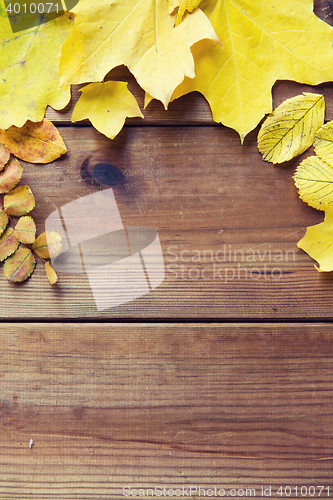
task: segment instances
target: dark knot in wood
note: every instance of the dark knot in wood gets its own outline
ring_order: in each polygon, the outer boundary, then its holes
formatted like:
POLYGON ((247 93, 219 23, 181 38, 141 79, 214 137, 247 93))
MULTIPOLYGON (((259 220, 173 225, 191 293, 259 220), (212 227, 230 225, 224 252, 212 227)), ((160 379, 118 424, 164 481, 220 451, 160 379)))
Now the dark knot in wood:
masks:
POLYGON ((83 179, 93 184, 104 186, 114 186, 124 181, 125 177, 116 167, 108 163, 103 162, 92 165, 89 159, 86 159, 82 164, 81 171, 83 179))

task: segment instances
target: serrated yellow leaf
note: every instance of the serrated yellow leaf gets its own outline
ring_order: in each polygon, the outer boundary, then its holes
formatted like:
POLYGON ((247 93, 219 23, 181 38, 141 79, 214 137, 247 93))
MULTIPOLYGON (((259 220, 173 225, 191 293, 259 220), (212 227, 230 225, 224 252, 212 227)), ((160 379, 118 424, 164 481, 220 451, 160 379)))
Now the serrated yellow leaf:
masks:
POLYGON ((333 120, 324 125, 317 131, 314 142, 314 148, 317 155, 320 158, 324 161, 333 165, 333 120))
POLYGON ((35 257, 33 255, 30 249, 23 247, 17 250, 14 255, 13 255, 7 259, 4 265, 4 273, 7 279, 13 282, 21 282, 26 280, 31 275, 34 270, 36 263, 35 257))
POLYGON ((287 161, 303 152, 312 145, 317 131, 324 123, 325 104, 323 96, 319 94, 305 93, 286 100, 271 113, 264 122, 261 127, 258 136, 258 146, 259 150, 263 155, 263 159, 275 164, 287 161))
POLYGON ((13 228, 9 227, 3 232, 3 233, 0 238, 0 263, 15 252, 19 245, 19 243, 16 237, 15 237, 13 228))
MULTIPOLYGON (((178 26, 183 19, 186 10, 189 13, 193 12, 194 9, 198 7, 201 2, 201 0, 180 0, 180 3, 179 1, 177 2, 179 7, 178 10, 174 26, 178 26)), ((169 10, 170 8, 170 3, 169 5, 169 10)))
POLYGON ((198 41, 208 38, 220 43, 211 24, 202 11, 198 10, 188 17, 175 29, 173 25, 173 19, 168 13, 168 5, 166 0, 127 0, 112 3, 108 0, 101 0, 97 2, 90 0, 83 0, 78 4, 74 30, 64 43, 60 67, 62 83, 82 83, 102 80, 111 69, 122 64, 126 65, 136 78, 140 86, 151 95, 163 102, 166 108, 174 89, 181 83, 185 75, 192 79, 195 75, 194 64, 191 48, 198 41))
POLYGON ((50 232, 46 231, 37 237, 35 241, 32 246, 37 255, 44 259, 48 259, 57 257, 61 253, 63 249, 62 240, 60 235, 56 232, 52 231, 50 232))
POLYGON ((12 125, 8 130, 0 130, 0 139, 10 150, 14 155, 23 160, 32 163, 48 163, 53 161, 65 153, 67 149, 60 134, 54 125, 48 119, 44 119, 38 123, 27 121, 25 125, 19 128, 12 125))
POLYGON ((25 215, 31 211, 35 206, 35 199, 28 185, 23 185, 25 186, 20 186, 12 190, 4 196, 4 207, 6 211, 9 215, 20 216, 25 215))
POLYGON ((170 15, 174 13, 174 12, 179 6, 179 0, 168 0, 168 11, 170 15))
POLYGON ((0 67, 0 129, 6 129, 12 125, 20 127, 29 119, 33 121, 39 121, 43 119, 47 105, 51 106, 56 109, 62 109, 70 101, 70 89, 68 85, 58 91, 59 79, 59 67, 62 45, 65 39, 73 28, 73 14, 67 13, 40 26, 14 33, 12 32, 3 1, 0 0, 0 44, 1 48, 0 67))
POLYGON ((15 187, 18 183, 22 177, 23 169, 20 163, 16 159, 12 159, 8 164, 5 169, 0 175, 0 193, 6 193, 15 187))
POLYGON ((0 235, 1 235, 7 226, 9 219, 7 213, 3 210, 0 209, 0 235))
POLYGON ((135 98, 127 89, 127 83, 118 81, 109 81, 100 83, 93 83, 81 89, 82 95, 75 106, 72 117, 72 121, 76 122, 85 119, 89 119, 94 127, 100 132, 112 139, 120 132, 125 122, 126 117, 143 117, 139 107, 135 98))
POLYGON ((311 156, 302 161, 298 166, 293 177, 301 199, 309 205, 319 210, 324 210, 325 203, 329 204, 333 204, 333 167, 326 163, 316 156, 311 156))
POLYGON ((47 276, 48 279, 51 285, 55 284, 57 282, 58 278, 56 273, 52 267, 49 261, 45 262, 45 269, 47 276))
POLYGON ((201 7, 211 21, 223 45, 223 49, 207 40, 194 46, 192 50, 196 64, 196 75, 193 80, 186 78, 174 94, 172 100, 194 90, 202 93, 210 104, 214 120, 237 130, 242 140, 258 124, 265 114, 272 111, 271 87, 278 80, 285 79, 315 85, 325 81, 333 81, 332 48, 333 28, 318 18, 313 12, 313 0, 294 0, 290 3, 279 0, 218 0, 204 2, 201 7))
POLYGON ((10 152, 5 145, 5 144, 0 143, 0 171, 3 170, 10 157, 10 152))
POLYGON ((144 109, 146 109, 146 108, 149 104, 154 98, 147 93, 145 93, 144 104, 144 109))
POLYGON ((36 227, 34 220, 29 216, 24 216, 20 218, 15 226, 15 235, 18 240, 22 243, 27 244, 31 244, 35 241, 36 227))
POLYGON ((312 258, 318 262, 319 266, 318 270, 320 271, 329 272, 333 270, 333 207, 326 204, 324 205, 325 215, 324 222, 307 228, 305 236, 298 242, 297 246, 309 254, 312 258))

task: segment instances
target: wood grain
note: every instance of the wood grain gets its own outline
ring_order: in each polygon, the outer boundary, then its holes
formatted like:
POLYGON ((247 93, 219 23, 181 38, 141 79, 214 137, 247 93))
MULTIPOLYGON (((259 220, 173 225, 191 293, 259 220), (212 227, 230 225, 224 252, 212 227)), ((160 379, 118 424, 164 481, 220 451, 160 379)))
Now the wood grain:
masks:
POLYGON ((317 273, 310 257, 296 246, 306 227, 323 221, 323 213, 309 207, 299 199, 292 178, 296 165, 307 153, 285 165, 276 166, 263 162, 257 148, 254 133, 240 146, 237 134, 229 129, 218 127, 134 127, 125 129, 113 142, 89 127, 73 128, 59 128, 69 152, 53 164, 41 166, 25 164, 23 182, 30 186, 37 201, 33 212, 39 232, 43 231, 46 217, 56 209, 71 201, 106 188, 83 180, 82 170, 92 171, 98 162, 107 162, 115 166, 124 176, 123 180, 112 187, 124 226, 147 226, 158 230, 163 252, 166 274, 163 283, 149 294, 120 306, 98 312, 86 275, 59 274, 59 284, 52 288, 45 279, 43 267, 40 263, 32 279, 21 285, 10 284, 3 276, 0 281, 1 319, 36 318, 156 318, 275 319, 332 318, 331 308, 327 306, 333 299, 333 286, 331 273, 317 273))
POLYGON ((0 498, 63 499, 123 498, 122 486, 153 488, 158 485, 173 488, 192 485, 204 487, 256 488, 256 498, 262 498, 261 487, 272 486, 272 498, 280 498, 276 493, 279 486, 333 486, 331 473, 333 409, 332 398, 333 325, 205 324, 139 324, 5 324, 1 325, 0 346, 1 402, 0 415, 1 443, 0 498))
MULTIPOLYGON (((144 110, 144 92, 136 82, 134 78, 125 67, 120 67, 112 71, 106 78, 106 80, 115 80, 126 81, 129 83, 128 88, 136 98, 144 116, 144 119, 138 118, 127 118, 125 126, 137 126, 182 125, 186 126, 205 125, 220 127, 222 125, 214 122, 210 107, 203 95, 198 92, 193 92, 182 97, 170 103, 166 111, 163 105, 160 101, 154 100, 144 110)), ((327 122, 333 119, 333 83, 326 83, 315 86, 300 84, 296 82, 288 81, 279 81, 273 86, 272 93, 272 105, 274 109, 286 99, 290 98, 305 92, 311 92, 323 94, 325 98, 325 118, 327 122)), ((72 100, 64 110, 58 111, 48 107, 46 113, 46 118, 52 121, 56 125, 90 126, 90 122, 87 120, 75 123, 71 123, 71 117, 74 107, 80 96, 80 89, 85 85, 74 85, 72 88, 72 100)))
MULTIPOLYGON (((60 274, 57 286, 48 285, 41 262, 30 281, 16 286, 1 276, 0 281, 0 491, 0 500, 104 500, 124 498, 124 486, 138 491, 129 498, 141 498, 139 488, 169 492, 201 487, 211 498, 211 488, 224 489, 226 496, 264 498, 263 487, 272 499, 312 497, 319 497, 318 485, 325 488, 319 498, 332 497, 333 421, 332 415, 333 323, 323 323, 332 319, 333 281, 331 274, 317 273, 310 258, 295 246, 307 226, 323 221, 323 214, 300 202, 291 177, 300 159, 275 167, 262 161, 256 146, 256 131, 252 132, 241 147, 236 133, 213 122, 207 101, 196 92, 171 103, 167 112, 154 100, 144 112, 145 120, 130 119, 118 137, 111 142, 88 126, 89 122, 70 127, 70 116, 79 96, 79 86, 74 86, 72 103, 60 113, 49 108, 46 116, 58 125, 69 152, 50 166, 24 165, 23 183, 29 184, 37 200, 33 214, 39 232, 43 231, 46 217, 64 204, 110 187, 93 173, 96 163, 112 163, 121 174, 112 187, 124 226, 150 226, 159 232, 166 270, 165 281, 153 292, 120 306, 98 313, 86 275, 60 274)), ((324 93, 327 120, 333 119, 333 84, 312 87, 292 82, 277 82, 273 89, 273 106, 305 90, 324 93)), ((123 66, 110 73, 107 78, 125 80, 143 108, 144 93, 123 66)), ((315 14, 333 24, 329 0, 315 0, 315 14)), ((198 499, 204 496, 193 489, 187 497, 198 499)))

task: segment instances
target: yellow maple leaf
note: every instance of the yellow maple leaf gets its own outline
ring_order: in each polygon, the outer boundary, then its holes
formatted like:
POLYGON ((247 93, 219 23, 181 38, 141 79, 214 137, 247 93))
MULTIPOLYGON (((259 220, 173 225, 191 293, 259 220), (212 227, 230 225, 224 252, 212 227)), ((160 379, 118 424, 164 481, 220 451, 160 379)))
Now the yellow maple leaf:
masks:
POLYGON ((333 121, 330 121, 321 127, 317 132, 315 136, 314 144, 314 148, 317 155, 320 158, 324 161, 332 165, 333 165, 333 121))
POLYGON ((325 203, 333 205, 333 167, 316 156, 311 156, 302 161, 298 166, 293 177, 301 199, 309 205, 319 210, 324 210, 325 203))
POLYGON ((175 10, 179 7, 180 1, 181 0, 168 0, 168 10, 169 14, 173 14, 175 10))
POLYGON ((277 0, 208 0, 201 7, 211 21, 216 32, 223 44, 223 48, 208 41, 195 45, 192 50, 196 64, 196 76, 193 80, 186 78, 174 93, 172 99, 196 90, 202 93, 208 101, 212 110, 214 120, 238 131, 242 140, 259 122, 265 114, 272 112, 271 86, 279 79, 286 79, 314 85, 333 79, 332 48, 333 28, 313 14, 313 0, 294 0, 288 3, 277 0))
POLYGON ((58 17, 52 21, 33 28, 16 33, 12 33, 3 0, 0 1, 0 129, 6 129, 12 125, 20 127, 29 119, 33 121, 39 121, 43 119, 47 105, 51 106, 56 109, 62 109, 70 101, 70 89, 68 85, 58 91, 59 79, 59 65, 62 44, 70 32, 73 26, 73 14, 67 13, 58 17))
POLYGON ((324 208, 325 210, 325 217, 324 222, 318 224, 307 228, 305 236, 298 242, 297 246, 309 254, 312 258, 318 262, 319 267, 315 266, 319 271, 329 272, 333 270, 333 207, 326 204, 324 208))
POLYGON ((201 0, 169 0, 169 13, 173 13, 176 8, 178 7, 177 15, 175 21, 174 25, 175 27, 179 25, 183 19, 184 16, 186 11, 189 13, 193 12, 193 10, 197 8, 201 2, 201 0))
POLYGON ((314 140, 317 130, 323 125, 325 108, 324 98, 321 94, 304 93, 286 100, 270 114, 261 127, 258 136, 258 148, 263 155, 263 159, 275 164, 287 161, 303 152, 311 146, 314 140))
POLYGON ((72 116, 72 122, 89 119, 96 129, 108 137, 112 139, 116 136, 123 127, 126 117, 143 117, 139 107, 135 98, 127 89, 127 83, 118 81, 106 81, 108 82, 93 83, 81 89, 82 94, 75 107, 72 116))
POLYGON ((124 0, 120 2, 82 0, 75 9, 76 15, 74 30, 64 43, 60 67, 62 83, 82 83, 102 80, 111 69, 122 64, 126 65, 136 78, 140 86, 152 96, 160 100, 166 108, 175 88, 181 83, 185 76, 193 78, 195 74, 191 46, 200 40, 208 38, 220 43, 210 22, 202 11, 198 10, 186 18, 177 28, 173 28, 173 17, 168 14, 168 5, 166 0, 124 0))

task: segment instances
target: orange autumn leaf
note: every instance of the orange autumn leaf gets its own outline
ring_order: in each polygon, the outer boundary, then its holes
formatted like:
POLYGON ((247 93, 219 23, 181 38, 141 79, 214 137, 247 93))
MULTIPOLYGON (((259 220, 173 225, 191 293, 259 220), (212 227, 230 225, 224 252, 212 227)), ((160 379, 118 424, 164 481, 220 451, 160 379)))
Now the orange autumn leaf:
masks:
POLYGON ((31 275, 34 270, 36 263, 35 258, 30 249, 25 247, 21 247, 12 256, 7 259, 4 265, 4 273, 7 279, 13 282, 21 282, 27 279, 31 275))
POLYGON ((31 244, 35 241, 36 227, 34 220, 29 216, 24 216, 20 218, 15 227, 15 235, 18 240, 22 243, 27 244, 31 244))
POLYGON ((0 144, 0 172, 4 168, 10 157, 10 153, 5 144, 1 143, 0 144))
POLYGON ((47 276, 48 279, 51 285, 55 284, 57 282, 58 278, 56 273, 52 267, 49 261, 45 262, 45 269, 47 276))
POLYGON ((60 134, 56 128, 49 120, 44 119, 40 122, 34 123, 29 120, 20 128, 13 126, 6 130, 0 130, 0 139, 10 150, 14 155, 23 160, 32 163, 48 163, 53 161, 58 158, 67 151, 67 149, 60 134))
POLYGON ((25 186, 20 186, 12 190, 4 196, 4 207, 7 213, 10 215, 20 216, 25 215, 31 211, 35 206, 35 199, 28 185, 23 185, 25 186))
POLYGON ((0 175, 0 193, 6 193, 13 189, 17 185, 21 178, 23 171, 21 164, 15 159, 12 159, 8 164, 5 169, 0 175))
POLYGON ((14 229, 10 227, 8 227, 3 233, 1 237, 0 238, 0 263, 15 252, 19 245, 19 243, 17 239, 14 234, 14 229))

